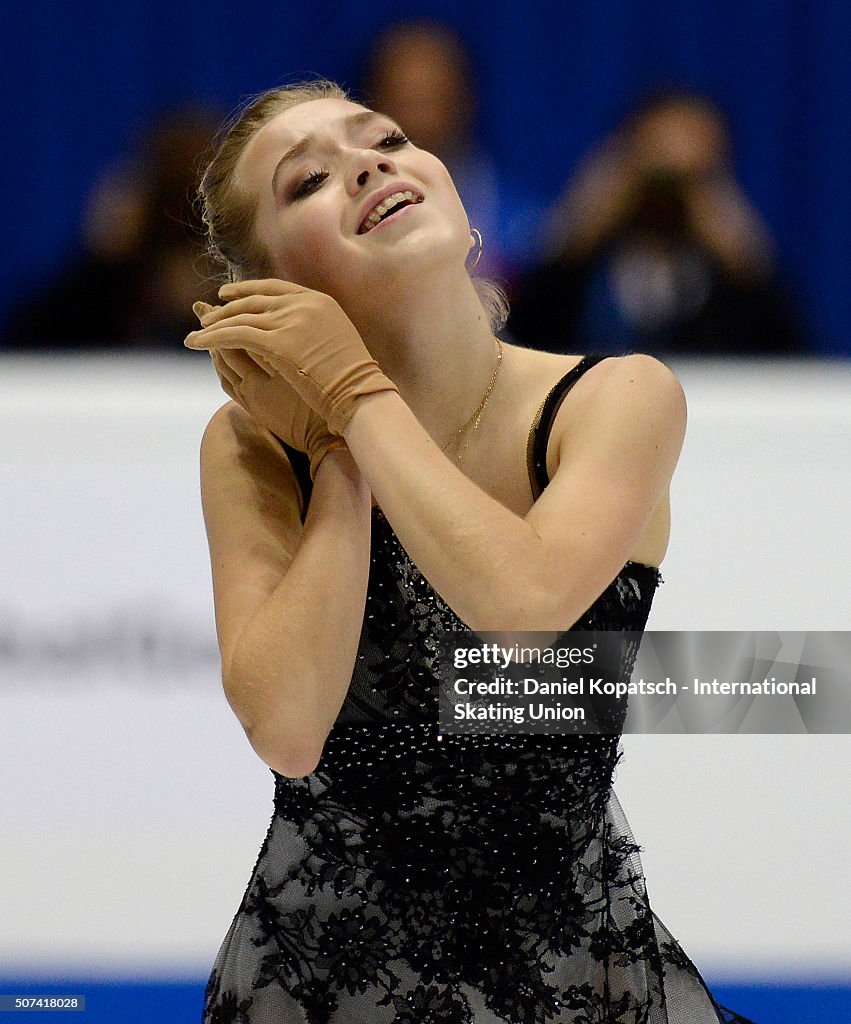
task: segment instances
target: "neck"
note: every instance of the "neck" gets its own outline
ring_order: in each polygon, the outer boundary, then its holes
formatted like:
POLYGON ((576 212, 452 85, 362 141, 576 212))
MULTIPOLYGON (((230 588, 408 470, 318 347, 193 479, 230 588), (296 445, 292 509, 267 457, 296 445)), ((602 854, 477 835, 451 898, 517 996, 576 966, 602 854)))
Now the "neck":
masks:
POLYGON ((368 310, 353 319, 372 355, 397 386, 401 395, 438 446, 444 446, 475 411, 492 376, 498 351, 488 317, 466 272, 449 282, 441 280, 438 287, 429 287, 427 281, 418 281, 415 288, 401 286, 384 294, 381 309, 370 315, 368 310))

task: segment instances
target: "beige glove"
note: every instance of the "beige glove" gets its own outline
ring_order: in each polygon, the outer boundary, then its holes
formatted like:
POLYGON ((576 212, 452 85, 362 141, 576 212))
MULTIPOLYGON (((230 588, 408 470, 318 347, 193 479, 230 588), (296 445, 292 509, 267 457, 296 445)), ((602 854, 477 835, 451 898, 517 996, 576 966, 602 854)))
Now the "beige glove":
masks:
POLYGON ((399 391, 370 355, 356 329, 336 301, 327 294, 282 281, 273 279, 227 284, 219 290, 226 304, 201 314, 202 330, 190 334, 184 343, 188 348, 222 351, 238 347, 276 371, 310 407, 326 421, 332 434, 342 434, 361 398, 379 391, 399 391))
MULTIPOLYGON (((308 453, 311 477, 314 478, 322 458, 333 448, 346 447, 342 437, 331 434, 326 424, 295 392, 281 376, 267 368, 247 353, 236 349, 228 349, 220 352, 211 351, 211 357, 222 387, 226 394, 244 408, 255 421, 294 449, 308 453)), ((203 314, 203 307, 212 308, 203 303, 195 303, 196 314, 203 314)))

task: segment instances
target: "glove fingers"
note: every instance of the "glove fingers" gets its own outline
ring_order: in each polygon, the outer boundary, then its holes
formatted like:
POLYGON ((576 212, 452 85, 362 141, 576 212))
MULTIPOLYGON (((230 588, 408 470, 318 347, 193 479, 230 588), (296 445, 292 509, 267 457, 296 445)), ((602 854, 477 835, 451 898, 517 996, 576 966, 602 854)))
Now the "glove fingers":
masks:
POLYGON ((270 296, 275 296, 301 293, 309 290, 292 282, 276 279, 261 279, 227 283, 219 289, 219 295, 226 301, 254 293, 270 296))
POLYGON ((229 397, 233 400, 239 402, 236 390, 240 382, 238 377, 226 364, 217 351, 211 351, 211 358, 222 388, 229 397))
POLYGON ((269 347, 263 342, 268 332, 257 326, 257 314, 243 314, 244 320, 240 323, 234 323, 241 318, 233 318, 188 334, 184 342, 185 347, 196 350, 248 349, 264 351, 269 347))
POLYGON ((252 294, 241 298, 236 298, 221 305, 212 307, 199 317, 203 326, 207 327, 243 313, 263 313, 269 310, 269 296, 252 294))
POLYGON ((260 353, 250 353, 238 348, 225 348, 217 350, 220 357, 238 377, 244 381, 260 372, 265 378, 274 374, 274 369, 260 353))
POLYGON ((205 323, 202 329, 189 335, 185 343, 189 348, 219 351, 239 350, 240 355, 223 357, 240 378, 238 390, 245 398, 250 381, 252 389, 258 381, 257 373, 265 373, 267 381, 285 382, 327 425, 331 434, 342 435, 362 396, 377 392, 398 390, 371 356, 351 321, 331 295, 273 279, 226 285, 219 292, 226 306, 200 314, 205 323), (207 322, 207 316, 216 316, 215 322, 207 322))

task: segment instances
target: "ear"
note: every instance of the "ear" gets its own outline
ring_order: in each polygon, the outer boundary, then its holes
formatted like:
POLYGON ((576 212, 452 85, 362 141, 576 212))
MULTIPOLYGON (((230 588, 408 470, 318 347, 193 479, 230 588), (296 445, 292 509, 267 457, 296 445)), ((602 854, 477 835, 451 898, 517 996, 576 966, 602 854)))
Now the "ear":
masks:
POLYGON ((467 260, 469 257, 469 251, 476 247, 476 252, 475 257, 472 263, 467 265, 468 272, 474 270, 478 264, 482 254, 483 239, 480 232, 475 227, 471 227, 470 232, 471 243, 469 247, 467 260))

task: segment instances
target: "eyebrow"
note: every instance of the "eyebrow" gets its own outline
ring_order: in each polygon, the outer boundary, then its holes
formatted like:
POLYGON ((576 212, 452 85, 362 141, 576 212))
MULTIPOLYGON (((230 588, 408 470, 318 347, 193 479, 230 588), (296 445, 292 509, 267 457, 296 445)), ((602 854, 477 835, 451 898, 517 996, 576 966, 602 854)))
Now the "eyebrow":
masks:
MULTIPOLYGON (((277 192, 277 179, 285 164, 297 158, 310 148, 314 141, 312 136, 305 136, 286 151, 277 164, 273 173, 271 182, 273 194, 277 192)), ((350 131, 372 121, 384 117, 380 113, 370 110, 366 110, 359 113, 347 116, 343 121, 346 130, 350 131)))

